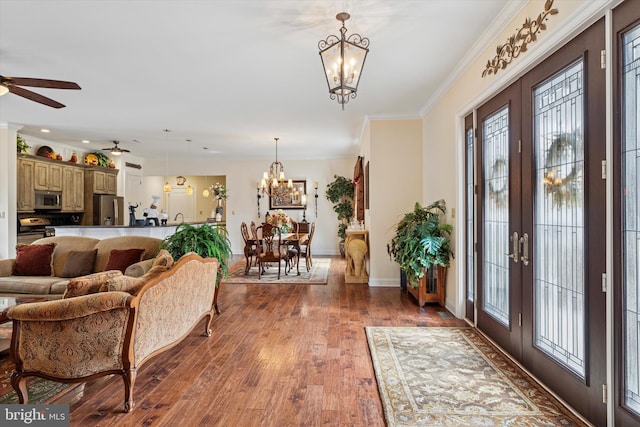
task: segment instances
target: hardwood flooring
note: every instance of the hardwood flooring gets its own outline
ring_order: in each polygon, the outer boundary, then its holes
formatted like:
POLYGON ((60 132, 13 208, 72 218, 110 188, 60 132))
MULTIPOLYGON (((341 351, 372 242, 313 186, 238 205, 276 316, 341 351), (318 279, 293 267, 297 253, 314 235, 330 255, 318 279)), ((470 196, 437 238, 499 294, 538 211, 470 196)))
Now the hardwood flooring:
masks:
POLYGON ((72 426, 345 426, 385 426, 384 418, 364 330, 364 326, 462 326, 466 324, 438 306, 419 308, 414 300, 399 288, 371 288, 364 284, 344 284, 344 259, 333 257, 328 285, 257 285, 229 284, 221 288, 219 298, 221 314, 214 319, 212 337, 203 337, 201 324, 178 346, 150 360, 139 369, 134 391, 136 407, 130 414, 123 413, 123 387, 121 378, 113 377, 88 383, 53 403, 70 403, 70 417, 72 426))

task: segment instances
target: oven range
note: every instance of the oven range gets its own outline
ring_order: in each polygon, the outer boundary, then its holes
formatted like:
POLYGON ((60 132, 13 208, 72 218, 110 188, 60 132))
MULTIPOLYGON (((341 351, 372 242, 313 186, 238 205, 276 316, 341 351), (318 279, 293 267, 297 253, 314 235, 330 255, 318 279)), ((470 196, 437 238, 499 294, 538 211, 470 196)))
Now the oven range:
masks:
POLYGON ((17 236, 17 243, 29 244, 41 238, 55 235, 55 229, 49 227, 51 223, 50 219, 39 217, 31 217, 27 218, 23 218, 19 219, 19 226, 17 236))

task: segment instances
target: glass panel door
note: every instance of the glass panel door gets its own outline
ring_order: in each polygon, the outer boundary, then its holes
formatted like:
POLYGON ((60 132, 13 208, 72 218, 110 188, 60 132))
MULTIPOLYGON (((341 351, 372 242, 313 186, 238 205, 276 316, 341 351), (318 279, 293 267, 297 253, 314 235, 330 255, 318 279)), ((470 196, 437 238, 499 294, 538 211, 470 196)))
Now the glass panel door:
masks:
POLYGON ((510 322, 509 289, 509 258, 505 256, 509 251, 509 138, 509 108, 506 106, 484 119, 482 125, 484 158, 483 163, 483 169, 485 173, 483 183, 485 197, 484 202, 484 216, 482 225, 484 229, 483 254, 483 302, 482 306, 483 310, 501 324, 508 327, 510 322))
POLYGON ((624 381, 624 406, 636 414, 640 414, 640 246, 640 198, 638 194, 640 187, 640 43, 640 24, 624 34, 622 38, 622 68, 621 78, 622 90, 621 94, 622 118, 622 156, 624 197, 623 198, 623 278, 623 317, 624 381))
POLYGON ((584 218, 584 184, 583 180, 584 160, 583 125, 584 98, 583 77, 583 61, 579 60, 536 87, 533 92, 534 109, 533 114, 534 146, 536 173, 534 242, 534 315, 535 345, 549 356, 581 377, 585 377, 585 341, 584 218))
POLYGON ((466 160, 466 185, 465 189, 466 195, 465 209, 466 217, 465 216, 466 226, 465 234, 466 242, 466 272, 465 276, 466 284, 465 314, 466 318, 472 321, 475 319, 475 292, 474 288, 475 284, 475 229, 474 214, 475 196, 474 173, 474 137, 473 114, 469 114, 465 119, 466 149, 465 162, 466 160))

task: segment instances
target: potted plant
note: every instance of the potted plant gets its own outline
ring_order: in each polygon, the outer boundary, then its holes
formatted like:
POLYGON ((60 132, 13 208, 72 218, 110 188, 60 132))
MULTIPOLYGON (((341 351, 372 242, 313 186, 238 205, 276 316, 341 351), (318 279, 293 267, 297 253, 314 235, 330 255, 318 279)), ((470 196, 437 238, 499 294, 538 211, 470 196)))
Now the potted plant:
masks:
POLYGON ((339 225, 337 234, 340 239, 340 252, 343 257, 345 256, 344 242, 346 234, 347 227, 350 222, 354 212, 354 185, 352 180, 342 176, 334 175, 334 181, 328 184, 325 195, 328 200, 333 203, 333 210, 336 212, 339 225))
POLYGON ((220 264, 219 273, 217 279, 216 287, 218 287, 222 278, 228 277, 229 263, 232 254, 230 241, 228 237, 228 230, 224 227, 216 227, 208 223, 195 226, 183 222, 177 226, 174 234, 165 238, 161 244, 161 249, 165 249, 170 252, 174 259, 177 260, 185 254, 190 252, 194 252, 204 258, 217 258, 220 264))
POLYGON ((17 153, 21 155, 25 155, 28 154, 28 149, 29 151, 30 147, 26 142, 24 138, 19 134, 17 134, 17 153))
POLYGON ((417 202, 413 211, 405 214, 403 218, 396 226, 396 234, 387 245, 387 251, 391 259, 397 262, 407 278, 407 290, 417 298, 420 306, 427 302, 436 301, 443 305, 445 299, 444 290, 446 271, 450 264, 450 260, 454 255, 450 245, 450 235, 453 229, 453 225, 441 222, 446 211, 446 204, 444 200, 439 200, 424 208, 417 202), (435 268, 437 282, 435 292, 427 292, 427 272, 433 273, 435 268))

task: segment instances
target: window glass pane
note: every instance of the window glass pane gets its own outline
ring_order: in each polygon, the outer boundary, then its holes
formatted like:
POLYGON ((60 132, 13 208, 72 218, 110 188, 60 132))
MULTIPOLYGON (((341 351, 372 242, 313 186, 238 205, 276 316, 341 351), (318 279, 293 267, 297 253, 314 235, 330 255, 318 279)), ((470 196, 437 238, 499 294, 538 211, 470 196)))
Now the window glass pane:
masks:
POLYGON ((625 34, 623 38, 622 71, 622 120, 623 180, 623 237, 624 253, 623 257, 624 291, 623 303, 624 321, 624 335, 625 393, 624 397, 626 406, 640 415, 640 291, 640 214, 638 193, 640 181, 638 175, 640 160, 640 25, 625 34))
POLYGON ((483 246, 483 310, 504 325, 509 326, 509 285, 508 281, 509 259, 506 255, 509 251, 509 238, 508 234, 509 219, 508 194, 509 172, 508 162, 509 156, 509 107, 504 108, 485 119, 483 123, 483 161, 484 189, 483 246))
POLYGON ((583 76, 583 62, 578 61, 534 88, 534 138, 536 173, 535 210, 533 245, 534 249, 534 304, 535 346, 567 368, 583 378, 585 374, 585 342, 584 187, 583 175, 584 169, 583 119, 584 105, 583 76))

